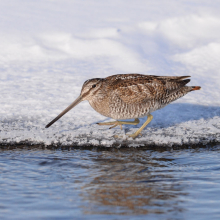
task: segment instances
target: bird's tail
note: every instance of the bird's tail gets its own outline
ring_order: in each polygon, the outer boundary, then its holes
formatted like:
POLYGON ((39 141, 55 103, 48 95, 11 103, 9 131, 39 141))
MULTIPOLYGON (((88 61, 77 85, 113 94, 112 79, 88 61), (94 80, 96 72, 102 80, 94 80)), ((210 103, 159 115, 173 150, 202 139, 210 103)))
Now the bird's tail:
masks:
POLYGON ((191 91, 198 90, 202 89, 201 88, 200 86, 192 86, 191 89, 191 91))

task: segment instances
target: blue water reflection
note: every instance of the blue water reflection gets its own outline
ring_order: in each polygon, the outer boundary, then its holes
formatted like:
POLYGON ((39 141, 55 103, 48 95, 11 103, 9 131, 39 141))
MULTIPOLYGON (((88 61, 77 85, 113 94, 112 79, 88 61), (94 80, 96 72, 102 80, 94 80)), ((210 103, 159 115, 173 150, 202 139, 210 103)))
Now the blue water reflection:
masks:
POLYGON ((125 219, 144 219, 148 217, 152 219, 216 219, 220 218, 220 146, 213 147, 198 147, 194 149, 165 150, 129 149, 90 149, 52 150, 29 147, 0 149, 0 185, 1 189, 0 200, 0 219, 125 219))

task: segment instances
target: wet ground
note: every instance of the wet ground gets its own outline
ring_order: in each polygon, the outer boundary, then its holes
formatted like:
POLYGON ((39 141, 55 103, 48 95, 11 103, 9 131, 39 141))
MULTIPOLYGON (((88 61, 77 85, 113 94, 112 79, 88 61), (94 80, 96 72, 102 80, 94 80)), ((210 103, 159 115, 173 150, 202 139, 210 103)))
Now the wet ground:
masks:
POLYGON ((152 149, 135 148, 137 149, 101 149, 97 148, 85 149, 44 149, 40 147, 1 147, 0 152, 0 219, 147 219, 220 219, 220 146, 204 147, 204 146, 185 149, 178 149, 174 150, 170 148, 152 149))

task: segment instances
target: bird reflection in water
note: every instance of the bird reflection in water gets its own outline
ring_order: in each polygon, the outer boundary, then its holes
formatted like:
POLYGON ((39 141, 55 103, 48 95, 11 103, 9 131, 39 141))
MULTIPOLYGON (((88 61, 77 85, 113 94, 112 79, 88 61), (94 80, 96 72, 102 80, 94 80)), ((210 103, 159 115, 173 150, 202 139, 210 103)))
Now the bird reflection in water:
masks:
POLYGON ((181 204, 179 196, 184 195, 182 192, 183 188, 179 181, 172 176, 172 170, 169 169, 169 165, 173 163, 173 159, 166 158, 162 153, 161 158, 154 158, 154 151, 147 151, 137 150, 119 150, 117 159, 115 156, 117 154, 107 151, 101 153, 99 158, 94 159, 98 170, 98 172, 94 173, 95 178, 89 183, 84 186, 82 195, 83 199, 88 201, 89 205, 87 207, 83 207, 85 213, 90 214, 120 214, 124 215, 141 214, 148 214, 152 213, 157 214, 162 214, 168 212, 182 212, 181 204))

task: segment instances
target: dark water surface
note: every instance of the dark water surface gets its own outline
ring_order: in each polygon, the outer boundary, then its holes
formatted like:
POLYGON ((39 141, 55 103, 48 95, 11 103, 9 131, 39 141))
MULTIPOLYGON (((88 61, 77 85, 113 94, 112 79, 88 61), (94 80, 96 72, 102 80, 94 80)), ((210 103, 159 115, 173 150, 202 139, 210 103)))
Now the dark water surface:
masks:
POLYGON ((220 219, 220 146, 213 147, 199 147, 192 149, 167 150, 157 149, 153 150, 141 149, 89 149, 53 150, 27 147, 21 148, 10 148, 0 149, 0 219, 220 219))

